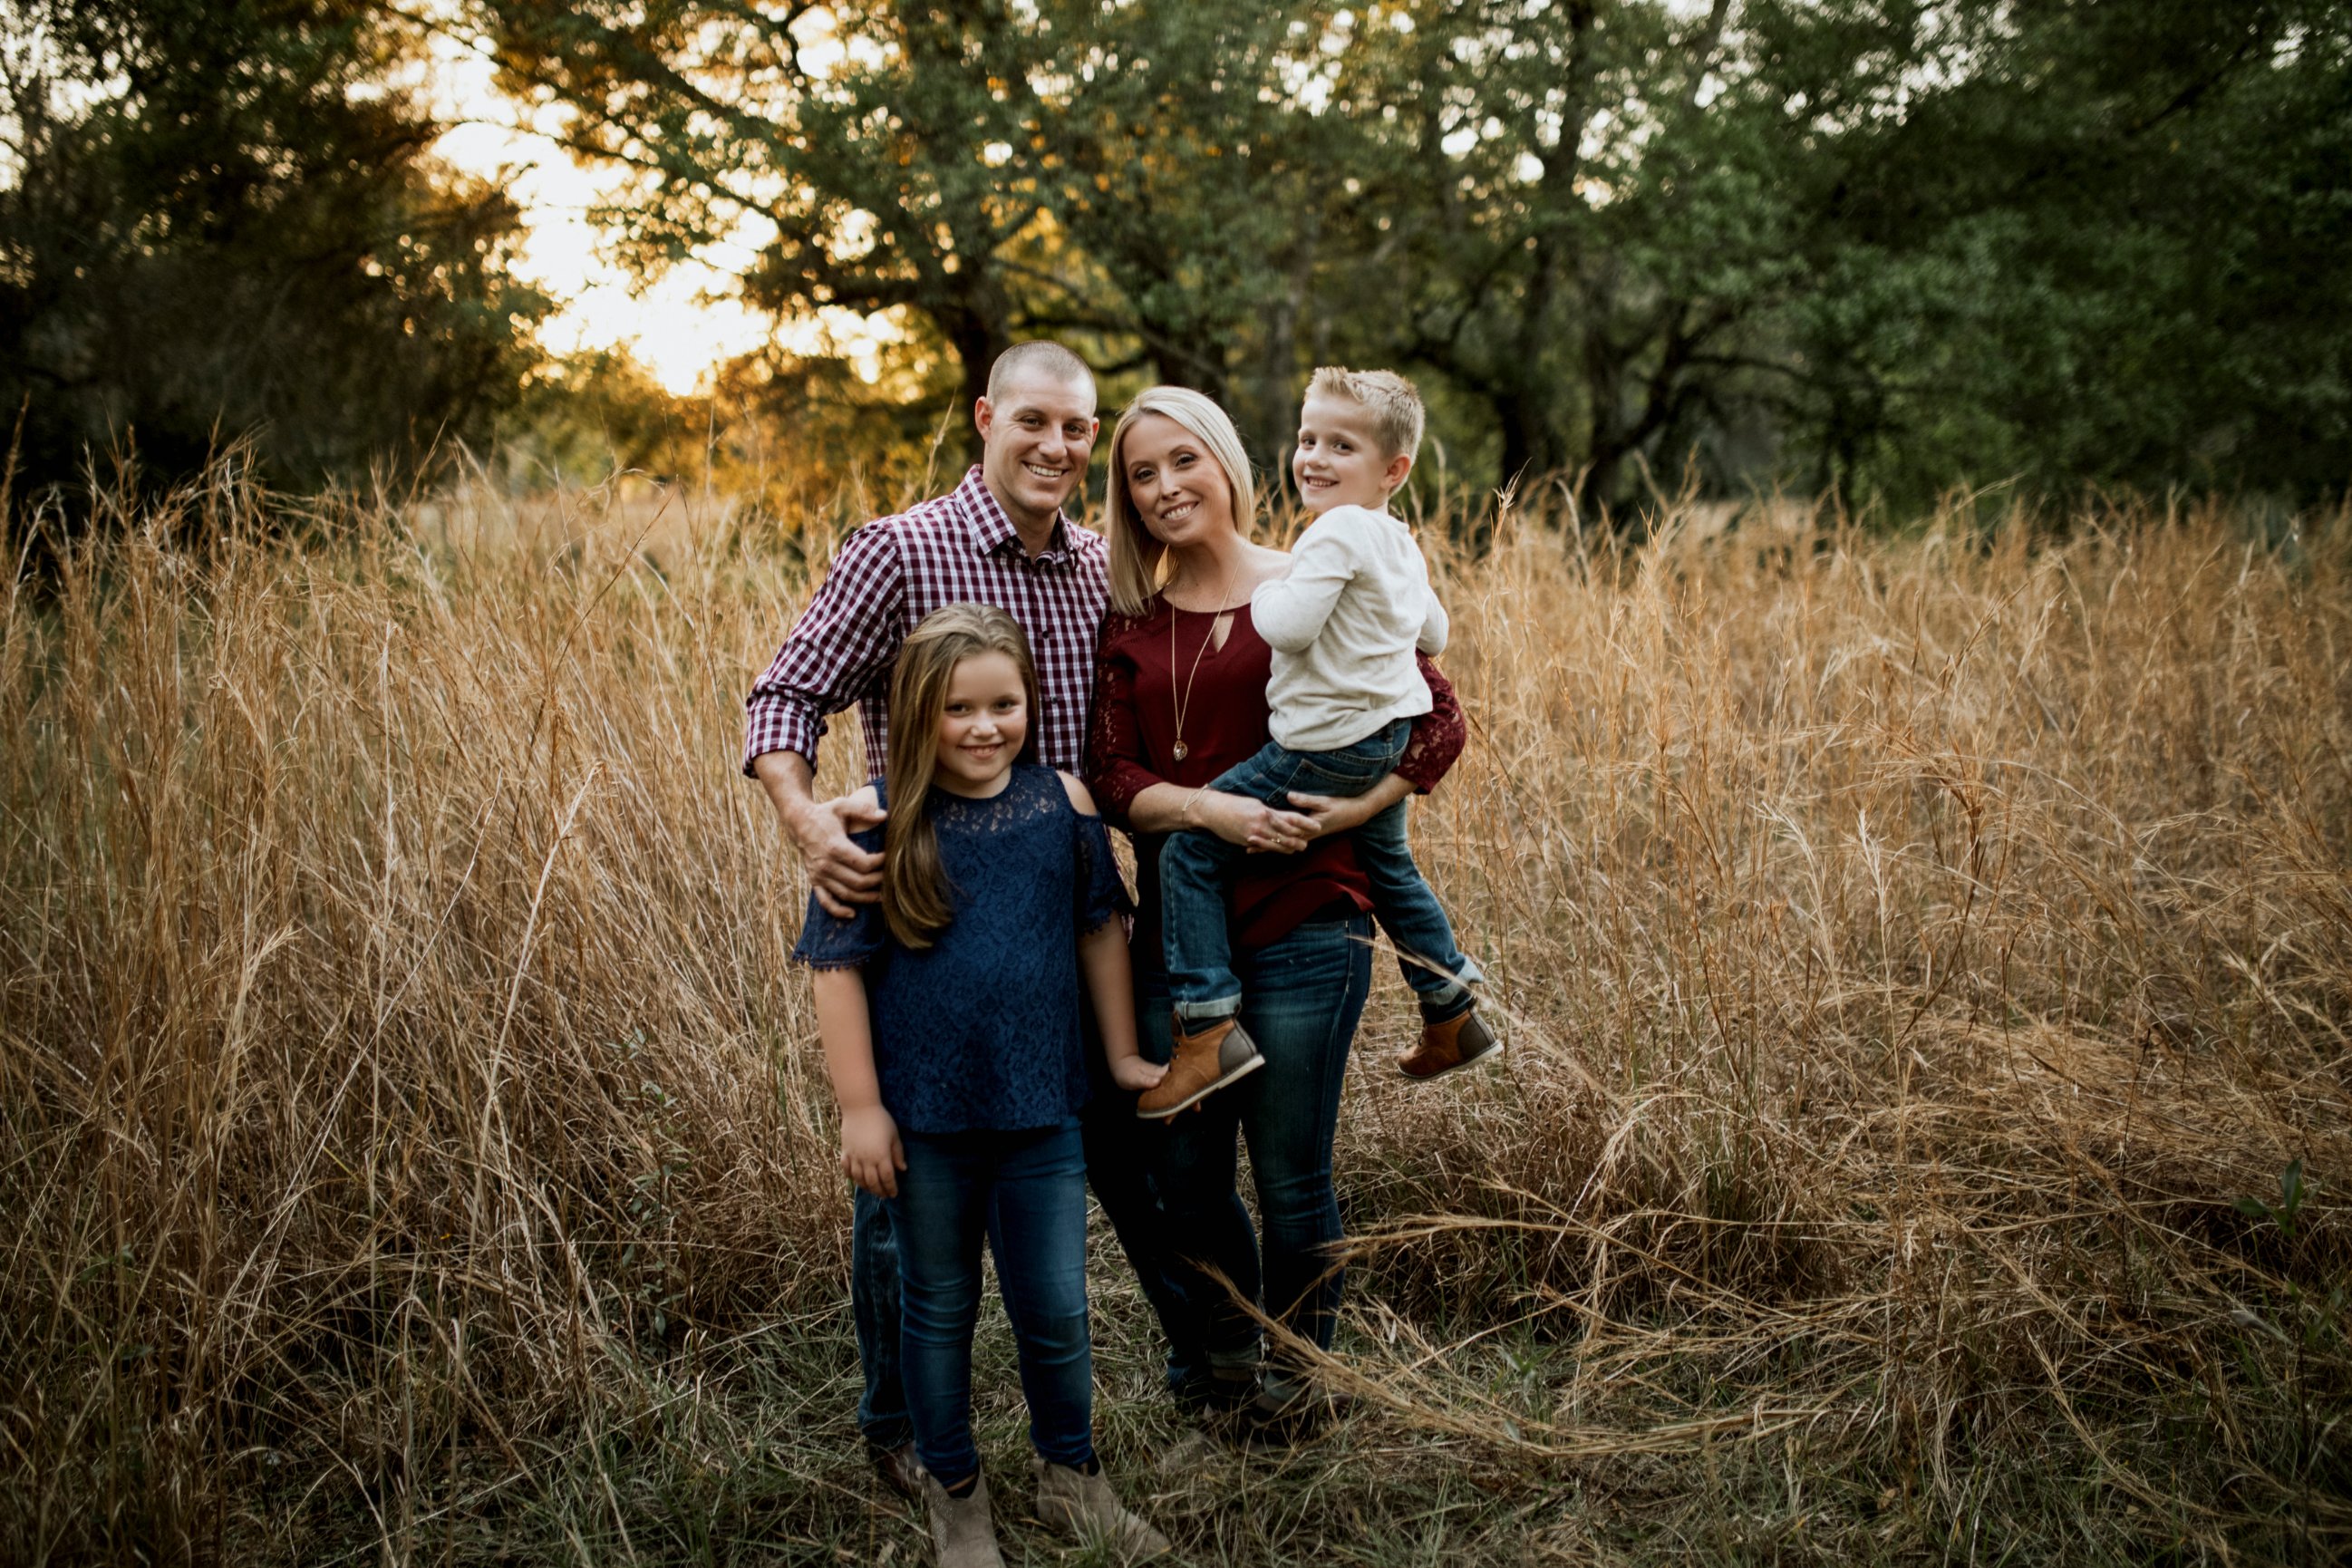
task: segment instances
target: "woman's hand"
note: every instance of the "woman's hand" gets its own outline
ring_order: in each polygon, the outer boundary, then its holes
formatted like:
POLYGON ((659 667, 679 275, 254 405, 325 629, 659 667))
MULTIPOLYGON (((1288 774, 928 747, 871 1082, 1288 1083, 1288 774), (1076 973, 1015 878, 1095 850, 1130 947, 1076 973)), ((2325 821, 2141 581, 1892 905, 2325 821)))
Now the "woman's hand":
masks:
POLYGON ((1299 852, 1324 829, 1314 816, 1301 812, 1280 810, 1248 797, 1218 792, 1204 792, 1188 811, 1189 826, 1205 828, 1228 842, 1255 852, 1288 854, 1299 852))
POLYGON ((879 1104, 844 1111, 841 1124, 843 1169, 858 1186, 883 1199, 896 1196, 896 1173, 906 1169, 907 1162, 895 1121, 879 1104))

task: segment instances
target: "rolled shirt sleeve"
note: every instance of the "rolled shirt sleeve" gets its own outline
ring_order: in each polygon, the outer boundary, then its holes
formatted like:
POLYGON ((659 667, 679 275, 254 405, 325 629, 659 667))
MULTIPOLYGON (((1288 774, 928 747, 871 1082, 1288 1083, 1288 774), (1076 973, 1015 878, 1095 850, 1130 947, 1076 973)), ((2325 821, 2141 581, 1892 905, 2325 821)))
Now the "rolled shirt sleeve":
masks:
POLYGON ((845 541, 825 577, 746 700, 747 730, 743 772, 751 776, 757 757, 772 751, 794 751, 814 764, 828 718, 866 696, 886 674, 904 634, 904 580, 897 548, 888 529, 869 524, 845 541))

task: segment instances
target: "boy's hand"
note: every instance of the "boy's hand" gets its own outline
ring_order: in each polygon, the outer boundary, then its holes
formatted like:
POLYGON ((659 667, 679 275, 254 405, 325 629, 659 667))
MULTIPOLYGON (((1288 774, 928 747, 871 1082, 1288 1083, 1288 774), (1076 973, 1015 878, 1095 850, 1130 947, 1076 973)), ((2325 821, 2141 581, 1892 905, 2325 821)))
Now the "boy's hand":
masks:
POLYGON ((1287 796, 1296 810, 1315 821, 1317 837, 1354 830, 1397 801, 1406 798, 1412 792, 1412 786, 1399 775, 1391 773, 1364 794, 1350 797, 1330 796, 1288 791, 1287 796))
POLYGON ((858 1186, 882 1198, 895 1197, 897 1192, 896 1173, 906 1169, 907 1163, 898 1130, 887 1111, 878 1105, 844 1112, 841 1124, 843 1169, 858 1186))
POLYGON ((1113 1057, 1109 1063, 1111 1076, 1121 1089, 1132 1092, 1140 1092, 1157 1086, 1164 1078, 1169 1070, 1167 1065, 1151 1063, 1139 1056, 1113 1057))

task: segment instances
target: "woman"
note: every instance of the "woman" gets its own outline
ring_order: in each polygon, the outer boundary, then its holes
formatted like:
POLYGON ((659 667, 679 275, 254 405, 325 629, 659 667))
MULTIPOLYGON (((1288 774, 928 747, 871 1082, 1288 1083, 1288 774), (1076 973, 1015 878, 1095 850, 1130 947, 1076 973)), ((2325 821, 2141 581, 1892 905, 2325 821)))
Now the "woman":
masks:
MULTIPOLYGON (((1221 1272, 1238 1293, 1319 1349, 1328 1349, 1342 1281, 1330 1252, 1342 1235, 1330 1168, 1341 1081, 1370 977, 1370 887, 1344 832, 1413 790, 1430 788, 1460 753, 1463 722, 1450 686, 1424 661, 1435 709, 1421 720, 1397 773, 1361 797, 1301 797, 1293 812, 1202 787, 1267 742, 1269 648, 1251 622, 1251 592, 1286 567, 1285 554, 1250 542, 1257 505, 1247 458, 1229 417, 1204 395, 1161 386, 1141 394, 1123 414, 1113 437, 1106 516, 1112 598, 1100 642, 1087 781, 1107 819, 1136 836, 1140 896, 1133 948, 1139 1028, 1147 1056, 1168 1059, 1171 1010, 1160 942, 1159 852, 1169 832, 1195 826, 1261 853, 1236 876, 1231 906, 1233 949, 1245 999, 1242 1018, 1266 1065, 1168 1124, 1158 1173, 1176 1252, 1221 1272), (1257 1237, 1235 1186, 1237 1139, 1248 1143, 1265 1234, 1257 1237)), ((1253 1428, 1283 1437, 1303 1435, 1328 1410, 1296 1366, 1261 1362, 1258 1324, 1219 1284, 1197 1278, 1186 1293, 1212 1366, 1185 1396, 1208 1408, 1240 1411, 1253 1428)))

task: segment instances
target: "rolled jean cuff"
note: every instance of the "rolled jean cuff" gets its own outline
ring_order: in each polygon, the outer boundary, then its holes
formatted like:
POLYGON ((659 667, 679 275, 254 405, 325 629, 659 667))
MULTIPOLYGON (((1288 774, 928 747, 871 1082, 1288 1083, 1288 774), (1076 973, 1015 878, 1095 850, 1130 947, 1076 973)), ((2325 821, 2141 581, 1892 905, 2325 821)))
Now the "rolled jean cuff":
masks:
POLYGON ((1469 1010, 1474 998, 1467 986, 1485 984, 1486 977, 1475 963, 1465 955, 1462 968, 1449 981, 1425 991, 1415 991, 1425 1020, 1441 1023, 1469 1010))
MULTIPOLYGON (((1229 996, 1214 998, 1198 1002, 1173 1002, 1171 1009, 1176 1017, 1187 1025, 1210 1024, 1236 1017, 1243 1005, 1243 998, 1237 994, 1229 996)), ((1194 1028, 1187 1028, 1187 1034, 1199 1032, 1194 1028)))

